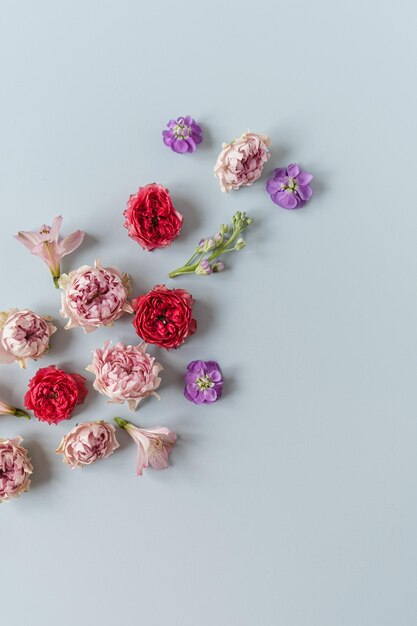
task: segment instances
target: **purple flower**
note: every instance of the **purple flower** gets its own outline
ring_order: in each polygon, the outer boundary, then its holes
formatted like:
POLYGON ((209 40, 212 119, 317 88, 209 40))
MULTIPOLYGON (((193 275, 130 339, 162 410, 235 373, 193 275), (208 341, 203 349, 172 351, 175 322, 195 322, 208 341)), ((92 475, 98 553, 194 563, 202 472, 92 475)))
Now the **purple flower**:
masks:
POLYGON ((216 401, 221 396, 223 389, 223 378, 218 363, 214 361, 205 361, 197 360, 189 363, 185 377, 185 383, 184 394, 187 399, 195 404, 212 403, 216 401))
POLYGON ((303 207, 312 195, 312 190, 309 184, 313 178, 311 174, 302 170, 298 164, 294 163, 285 168, 279 168, 274 170, 272 176, 267 180, 266 189, 274 203, 285 209, 294 209, 303 207))
POLYGON ((175 152, 179 153, 194 152, 198 144, 202 142, 202 130, 192 117, 187 116, 185 117, 180 117, 175 120, 170 120, 167 125, 169 130, 163 130, 162 133, 164 144, 169 147, 175 152))

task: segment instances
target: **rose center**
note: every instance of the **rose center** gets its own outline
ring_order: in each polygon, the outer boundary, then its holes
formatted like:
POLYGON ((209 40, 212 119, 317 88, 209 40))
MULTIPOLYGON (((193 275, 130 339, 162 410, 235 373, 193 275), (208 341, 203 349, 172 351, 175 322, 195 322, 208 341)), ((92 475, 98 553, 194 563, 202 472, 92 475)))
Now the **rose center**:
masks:
POLYGON ((295 179, 289 178, 287 183, 283 182, 282 185, 283 190, 292 192, 294 194, 298 187, 297 181, 295 179))
POLYGON ((184 139, 188 138, 191 134, 191 129, 189 126, 181 124, 177 124, 173 129, 174 136, 178 139, 184 139))
POLYGON ((47 394, 47 398, 50 399, 57 399, 58 397, 58 393, 54 392, 50 392, 52 393, 47 394))
POLYGON ((167 319, 164 315, 160 315, 155 318, 159 321, 160 321, 165 325, 166 325, 168 320, 167 319))
POLYGON ((214 384, 208 376, 203 376, 198 378, 197 377, 196 383, 199 387, 201 390, 207 389, 213 386, 214 384))

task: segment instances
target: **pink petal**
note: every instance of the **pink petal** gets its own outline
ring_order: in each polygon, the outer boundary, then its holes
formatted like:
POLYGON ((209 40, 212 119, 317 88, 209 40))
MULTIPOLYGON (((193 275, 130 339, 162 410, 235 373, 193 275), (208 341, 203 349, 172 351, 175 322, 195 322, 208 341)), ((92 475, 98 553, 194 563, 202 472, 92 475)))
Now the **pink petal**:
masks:
POLYGON ((85 234, 82 230, 78 230, 63 239, 58 245, 58 251, 60 258, 64 257, 64 256, 69 254, 79 247, 83 241, 85 234))
POLYGON ((19 242, 23 244, 26 248, 32 251, 35 246, 42 242, 41 237, 35 233, 26 231, 21 231, 15 237, 19 242))
POLYGON ((62 223, 63 220, 62 216, 58 216, 54 218, 51 229, 50 236, 57 243, 62 223))
POLYGON ((143 447, 139 442, 138 447, 138 449, 136 463, 136 474, 137 476, 141 476, 143 474, 143 470, 147 468, 148 466, 148 456, 143 447))

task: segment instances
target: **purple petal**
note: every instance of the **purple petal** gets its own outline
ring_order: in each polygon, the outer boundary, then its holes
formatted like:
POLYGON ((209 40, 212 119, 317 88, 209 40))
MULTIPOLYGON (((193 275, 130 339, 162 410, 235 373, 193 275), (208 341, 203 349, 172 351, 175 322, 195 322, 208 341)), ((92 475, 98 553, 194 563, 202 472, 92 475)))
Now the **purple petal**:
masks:
POLYGON ((215 383, 223 381, 222 380, 222 376, 220 371, 218 370, 214 370, 209 373, 210 380, 215 383))
POLYGON ((188 144, 183 140, 176 138, 173 142, 171 147, 175 152, 180 153, 182 154, 187 152, 188 150, 188 144))
POLYGON ((270 178, 267 182, 266 187, 266 191, 271 195, 275 194, 278 191, 282 189, 282 182, 276 179, 272 178, 270 178))
POLYGON ((203 361, 199 360, 195 360, 195 361, 190 362, 187 367, 187 370, 195 372, 204 369, 204 368, 205 365, 203 361))
POLYGON ((297 204, 297 200, 295 196, 292 192, 284 191, 279 191, 272 198, 274 202, 283 208, 287 209, 291 209, 296 208, 297 204))
POLYGON ((306 185, 301 185, 297 190, 297 192, 303 201, 307 201, 311 198, 312 194, 312 190, 310 186, 306 185))
POLYGON ((205 389, 203 392, 205 401, 210 403, 216 401, 218 396, 216 391, 213 387, 211 388, 205 389))
POLYGON ((190 135, 185 141, 188 145, 188 151, 191 152, 195 152, 196 148, 196 144, 192 137, 190 135))
POLYGON ((287 168, 288 176, 292 178, 295 178, 300 172, 301 171, 299 165, 295 163, 294 164, 290 164, 287 168))
POLYGON ((302 185, 306 185, 311 182, 312 178, 313 180, 313 175, 305 171, 301 171, 298 175, 297 178, 297 182, 300 186, 302 185))
POLYGON ((173 134, 169 131, 164 131, 162 132, 163 138, 163 142, 166 146, 171 147, 173 140, 174 142, 174 138, 173 134))
POLYGON ((280 180, 282 180, 286 175, 287 177, 287 172, 286 168, 277 168, 273 170, 273 178, 280 180))
POLYGON ((197 145, 201 143, 203 139, 202 134, 201 132, 196 132, 193 128, 191 135, 194 141, 197 145))

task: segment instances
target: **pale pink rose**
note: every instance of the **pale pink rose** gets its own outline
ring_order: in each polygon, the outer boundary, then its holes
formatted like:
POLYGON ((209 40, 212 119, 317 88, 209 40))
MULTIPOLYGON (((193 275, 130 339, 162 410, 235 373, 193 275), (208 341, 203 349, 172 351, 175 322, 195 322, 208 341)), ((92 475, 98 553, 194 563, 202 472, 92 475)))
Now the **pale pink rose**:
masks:
POLYGON ((269 147, 271 142, 268 135, 246 132, 239 138, 228 144, 222 144, 223 149, 219 155, 214 170, 215 175, 219 178, 221 190, 228 192, 232 189, 237 189, 243 186, 250 186, 261 176, 264 164, 270 159, 269 147))
POLYGON ((58 330, 53 325, 49 317, 41 316, 28 309, 20 311, 16 309, 13 309, 0 314, 0 363, 11 363, 15 361, 23 368, 26 368, 26 360, 31 359, 36 360, 42 357, 49 349, 50 336, 58 330))
POLYGON ((129 275, 120 273, 117 269, 110 267, 105 268, 101 266, 99 259, 96 259, 94 267, 83 266, 67 275, 63 274, 59 280, 59 286, 63 290, 61 316, 69 319, 65 329, 81 326, 87 334, 102 326, 110 326, 126 312, 133 313, 133 309, 128 301, 131 295, 131 287, 129 275))
POLYGON ((44 225, 40 227, 39 231, 21 231, 14 237, 19 241, 33 254, 38 256, 46 263, 50 270, 56 287, 58 287, 58 280, 60 276, 60 262, 62 258, 72 252, 81 245, 84 238, 84 233, 80 230, 77 231, 59 241, 59 235, 63 219, 61 215, 54 219, 52 226, 44 225))
POLYGON ((110 402, 121 403, 127 402, 130 409, 135 410, 142 399, 152 395, 159 397, 156 391, 161 381, 159 373, 163 368, 154 358, 146 352, 147 344, 143 342, 138 346, 126 345, 121 343, 111 346, 109 341, 106 341, 103 349, 96 349, 93 353, 93 362, 85 369, 95 375, 94 388, 100 393, 108 397, 110 402))
POLYGON ((22 493, 28 491, 31 482, 29 476, 33 473, 33 468, 31 464, 26 450, 20 445, 24 439, 18 436, 12 439, 0 439, 0 502, 5 502, 17 497, 22 493))
POLYGON ((164 427, 157 427, 149 429, 145 429, 137 427, 123 419, 115 418, 115 420, 120 427, 126 430, 138 446, 136 470, 137 477, 143 474, 143 470, 150 466, 156 469, 167 469, 169 456, 171 454, 173 446, 177 439, 177 434, 164 427))
POLYGON ((106 459, 120 446, 116 439, 114 426, 104 421, 94 421, 77 425, 63 438, 55 453, 63 455, 63 462, 69 465, 73 468, 86 465, 90 465, 100 459, 106 459))

